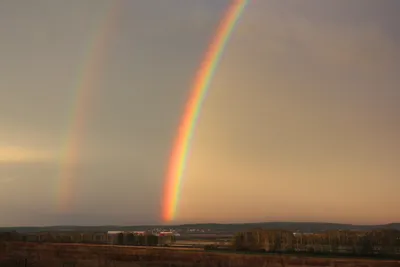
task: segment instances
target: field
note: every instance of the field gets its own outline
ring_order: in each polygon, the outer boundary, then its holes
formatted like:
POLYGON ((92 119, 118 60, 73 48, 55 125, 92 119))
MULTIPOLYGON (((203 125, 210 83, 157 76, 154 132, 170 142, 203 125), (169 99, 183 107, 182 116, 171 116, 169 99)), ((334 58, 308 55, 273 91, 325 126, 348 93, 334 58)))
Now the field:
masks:
POLYGON ((190 235, 178 236, 176 242, 170 247, 181 248, 196 248, 203 249, 208 246, 228 247, 231 243, 231 236, 214 234, 194 234, 190 235))
POLYGON ((28 263, 36 264, 46 267, 63 266, 67 263, 73 266, 86 266, 90 267, 107 266, 169 266, 173 262, 174 266, 209 266, 246 267, 250 266, 297 267, 325 266, 348 267, 400 267, 399 261, 349 258, 313 257, 286 255, 235 253, 212 251, 207 252, 200 249, 183 249, 152 247, 140 247, 120 246, 80 244, 59 244, 19 243, 9 242, 0 251, 0 266, 3 266, 1 260, 9 260, 18 261, 28 259, 28 263))

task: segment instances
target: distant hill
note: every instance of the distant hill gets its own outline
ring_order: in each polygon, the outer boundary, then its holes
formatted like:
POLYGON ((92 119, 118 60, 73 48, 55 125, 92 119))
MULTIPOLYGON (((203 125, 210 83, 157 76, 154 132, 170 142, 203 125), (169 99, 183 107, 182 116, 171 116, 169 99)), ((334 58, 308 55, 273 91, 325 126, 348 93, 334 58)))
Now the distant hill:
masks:
POLYGON ((350 224, 328 223, 302 222, 263 222, 259 223, 230 224, 192 224, 182 225, 179 227, 198 228, 202 228, 211 229, 216 231, 229 232, 235 232, 253 228, 274 229, 283 229, 292 231, 309 232, 319 232, 329 230, 369 230, 387 228, 400 230, 400 223, 394 223, 382 225, 356 225, 350 224))
POLYGON ((0 228, 0 232, 14 231, 21 232, 57 231, 108 231, 112 230, 123 231, 127 231, 144 230, 157 228, 190 229, 209 229, 213 232, 224 233, 232 233, 253 228, 276 229, 283 229, 292 231, 311 232, 319 232, 329 230, 369 230, 386 228, 400 230, 400 223, 393 223, 382 225, 355 225, 349 224, 327 223, 303 222, 262 222, 260 223, 225 224, 208 223, 206 224, 189 224, 165 226, 150 225, 132 226, 115 226, 111 225, 99 226, 56 226, 34 227, 6 227, 0 228))

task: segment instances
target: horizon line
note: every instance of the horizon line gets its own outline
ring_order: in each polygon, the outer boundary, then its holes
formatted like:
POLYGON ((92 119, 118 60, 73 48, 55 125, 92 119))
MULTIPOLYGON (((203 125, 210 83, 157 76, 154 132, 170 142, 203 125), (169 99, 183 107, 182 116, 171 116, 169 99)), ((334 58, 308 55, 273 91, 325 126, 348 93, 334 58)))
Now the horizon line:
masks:
POLYGON ((123 224, 120 225, 118 224, 90 225, 47 225, 39 226, 35 225, 27 226, 0 226, 0 230, 2 228, 38 228, 71 227, 140 227, 161 226, 170 227, 188 225, 236 225, 267 224, 279 223, 300 224, 323 224, 340 225, 363 226, 381 226, 395 224, 400 224, 400 222, 395 222, 372 224, 362 224, 348 223, 330 222, 306 221, 264 221, 260 222, 240 222, 230 223, 210 222, 206 223, 202 222, 194 223, 169 224, 127 224, 129 225, 123 224))

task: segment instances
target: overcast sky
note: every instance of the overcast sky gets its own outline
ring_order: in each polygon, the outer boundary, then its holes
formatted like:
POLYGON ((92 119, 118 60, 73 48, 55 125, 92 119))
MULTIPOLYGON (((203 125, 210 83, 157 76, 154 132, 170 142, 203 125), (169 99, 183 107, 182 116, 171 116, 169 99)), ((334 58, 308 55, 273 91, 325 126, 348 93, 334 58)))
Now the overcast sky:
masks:
MULTIPOLYGON (((387 223, 400 220, 398 209, 400 181, 400 74, 400 0, 257 0, 248 6, 227 47, 212 84, 198 123, 184 180, 177 222, 310 221, 322 221, 352 223, 387 223)), ((229 4, 229 0, 34 0, 1 0, 0 5, 0 191, 0 225, 99 224, 129 224, 156 223, 160 222, 162 191, 168 159, 183 107, 196 71, 218 24, 229 4), (74 133, 81 139, 76 159, 77 166, 69 196, 72 200, 68 212, 59 208, 65 151, 69 144, 73 106, 78 85, 90 77, 92 91, 79 116, 83 118, 83 127, 74 133)))

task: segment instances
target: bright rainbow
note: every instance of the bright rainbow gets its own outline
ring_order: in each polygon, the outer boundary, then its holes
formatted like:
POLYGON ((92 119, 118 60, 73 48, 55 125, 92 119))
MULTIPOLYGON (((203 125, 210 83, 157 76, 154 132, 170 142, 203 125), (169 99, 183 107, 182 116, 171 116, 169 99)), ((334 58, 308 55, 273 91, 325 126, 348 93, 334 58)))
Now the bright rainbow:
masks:
POLYGON ((80 150, 88 117, 88 112, 94 91, 100 78, 106 59, 107 49, 114 32, 116 17, 120 8, 119 0, 114 0, 109 2, 104 12, 105 13, 100 19, 99 27, 94 31, 93 36, 89 37, 89 41, 81 69, 78 72, 78 78, 76 83, 73 87, 73 91, 70 115, 64 146, 61 152, 61 163, 59 176, 58 201, 58 210, 65 212, 71 209, 74 195, 73 191, 75 187, 76 172, 78 167, 80 150))
POLYGON ((176 212, 179 199, 180 189, 183 175, 187 160, 194 129, 203 103, 209 89, 210 84, 227 43, 237 23, 249 1, 247 0, 233 0, 224 16, 208 49, 195 78, 180 124, 174 146, 170 158, 164 191, 163 206, 163 212, 162 217, 164 221, 170 221, 174 219, 176 212))

